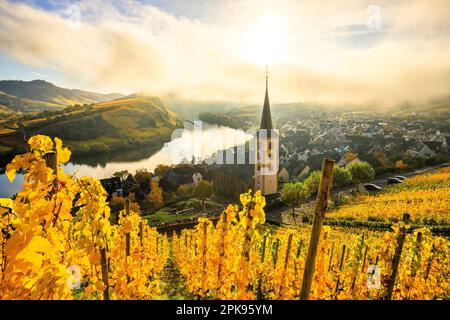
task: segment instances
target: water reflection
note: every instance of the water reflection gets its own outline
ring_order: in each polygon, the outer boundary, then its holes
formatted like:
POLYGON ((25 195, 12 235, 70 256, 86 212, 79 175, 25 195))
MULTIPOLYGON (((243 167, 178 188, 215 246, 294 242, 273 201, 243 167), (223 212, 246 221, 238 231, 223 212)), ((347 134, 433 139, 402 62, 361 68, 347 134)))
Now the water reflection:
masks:
MULTIPOLYGON (((191 129, 180 131, 178 137, 167 143, 158 151, 151 147, 143 147, 125 151, 121 153, 98 156, 92 156, 75 158, 65 166, 65 173, 73 173, 79 176, 89 176, 100 179, 112 176, 114 172, 126 170, 132 173, 139 169, 146 169, 151 172, 159 164, 169 165, 191 160, 193 156, 197 159, 204 159, 217 151, 229 148, 235 145, 241 144, 250 139, 252 136, 241 131, 225 127, 212 126, 203 127, 201 131, 191 129)), ((23 176, 17 175, 15 180, 11 184, 4 174, 0 176, 0 197, 10 197, 20 188, 23 182, 23 176)))

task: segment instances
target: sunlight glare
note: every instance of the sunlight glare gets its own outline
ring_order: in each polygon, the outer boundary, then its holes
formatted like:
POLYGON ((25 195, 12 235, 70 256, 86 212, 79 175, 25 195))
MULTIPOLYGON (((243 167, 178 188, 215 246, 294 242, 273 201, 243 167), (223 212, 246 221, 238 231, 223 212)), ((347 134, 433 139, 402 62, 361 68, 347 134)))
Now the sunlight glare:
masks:
POLYGON ((279 62, 283 59, 286 40, 286 35, 287 29, 285 20, 282 17, 273 15, 267 15, 262 17, 258 20, 250 24, 247 31, 244 36, 242 49, 245 59, 257 64, 271 64, 279 62))

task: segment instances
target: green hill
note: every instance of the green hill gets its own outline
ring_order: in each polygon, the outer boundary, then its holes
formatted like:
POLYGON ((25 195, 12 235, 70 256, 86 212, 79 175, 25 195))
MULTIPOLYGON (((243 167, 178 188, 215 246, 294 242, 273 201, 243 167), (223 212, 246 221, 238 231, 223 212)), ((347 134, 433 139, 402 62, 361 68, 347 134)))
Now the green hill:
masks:
POLYGON ((4 112, 9 114, 16 112, 32 112, 44 110, 55 110, 60 109, 63 107, 57 104, 41 101, 27 99, 25 98, 19 98, 15 96, 0 92, 0 107, 4 112))
POLYGON ((49 82, 42 80, 24 81, 8 80, 4 80, 0 82, 0 105, 5 107, 14 111, 20 111, 24 112, 45 110, 60 109, 66 106, 76 104, 88 104, 106 101, 116 99, 123 96, 120 94, 103 94, 75 89, 68 89, 59 87, 49 82))
POLYGON ((112 153, 136 146, 152 146, 159 147, 170 139, 173 129, 180 127, 180 122, 175 114, 166 107, 159 98, 139 95, 132 95, 120 99, 83 106, 73 106, 57 111, 46 111, 33 115, 24 115, 14 120, 0 122, 0 153, 11 155, 22 151, 25 147, 23 133, 28 137, 37 134, 61 137, 76 155, 107 153, 112 153))

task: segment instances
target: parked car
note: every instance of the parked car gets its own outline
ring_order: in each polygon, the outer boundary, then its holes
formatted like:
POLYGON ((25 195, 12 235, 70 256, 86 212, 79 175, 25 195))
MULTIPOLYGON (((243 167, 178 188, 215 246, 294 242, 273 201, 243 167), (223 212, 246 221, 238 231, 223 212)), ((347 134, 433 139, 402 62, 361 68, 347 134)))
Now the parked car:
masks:
POLYGON ((399 176, 395 176, 395 178, 396 178, 403 181, 407 179, 405 176, 397 175, 399 176))
POLYGON ((450 165, 449 163, 445 163, 441 165, 442 168, 447 167, 449 167, 450 165))
POLYGON ((364 187, 367 191, 381 191, 382 189, 381 187, 377 185, 372 183, 367 183, 369 184, 365 184, 364 187))
POLYGON ((397 184, 402 183, 402 180, 395 177, 391 177, 387 179, 387 183, 390 184, 397 184))

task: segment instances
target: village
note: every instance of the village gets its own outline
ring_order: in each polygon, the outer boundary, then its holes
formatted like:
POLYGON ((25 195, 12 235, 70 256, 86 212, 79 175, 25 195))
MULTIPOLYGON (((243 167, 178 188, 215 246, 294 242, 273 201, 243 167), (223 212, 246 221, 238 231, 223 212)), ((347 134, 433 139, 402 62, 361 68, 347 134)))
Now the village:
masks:
MULTIPOLYGON (((277 185, 271 194, 266 195, 267 201, 266 214, 276 222, 283 222, 282 214, 290 210, 289 203, 283 200, 282 190, 284 184, 307 181, 310 186, 309 197, 314 195, 314 183, 324 158, 334 159, 338 167, 345 171, 358 162, 367 166, 374 173, 358 182, 380 182, 380 177, 413 174, 415 170, 440 166, 449 161, 450 133, 438 130, 443 124, 437 120, 419 120, 412 112, 407 119, 366 115, 331 114, 329 116, 322 114, 283 121, 282 125, 274 124, 279 136, 278 169, 276 176, 277 185)), ((116 173, 114 177, 101 181, 109 195, 112 209, 116 216, 123 209, 125 198, 130 197, 136 205, 143 216, 147 217, 150 224, 160 228, 169 225, 194 222, 200 216, 218 216, 227 203, 239 200, 239 195, 250 189, 255 190, 255 164, 250 162, 247 142, 245 164, 223 162, 211 164, 210 160, 187 159, 178 165, 160 165, 151 173, 144 168, 134 173, 125 171, 116 173)), ((339 190, 357 184, 358 180, 346 178, 340 183, 335 184, 335 190, 339 190)), ((238 145, 227 150, 222 150, 210 157, 217 159, 217 154, 225 159, 230 152, 236 157, 238 145)))

